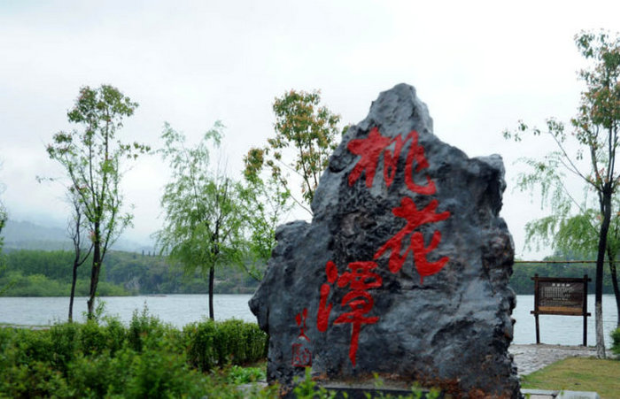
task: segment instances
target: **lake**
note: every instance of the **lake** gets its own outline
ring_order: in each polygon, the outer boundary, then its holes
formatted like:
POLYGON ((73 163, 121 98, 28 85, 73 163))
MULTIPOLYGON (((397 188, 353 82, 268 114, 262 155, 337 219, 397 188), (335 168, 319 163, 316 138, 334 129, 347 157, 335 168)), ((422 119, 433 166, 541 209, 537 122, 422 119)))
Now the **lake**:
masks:
MULTIPOLYGON (((182 327, 189 323, 199 321, 208 316, 208 295, 168 295, 160 296, 109 297, 102 298, 105 303, 105 314, 118 316, 125 324, 130 320, 134 311, 141 311, 147 305, 150 314, 156 315, 162 320, 177 327, 182 327)), ((57 321, 67 320, 68 298, 50 298, 0 297, 0 323, 20 325, 47 325, 57 321)), ((582 317, 570 316, 556 316, 540 315, 541 342, 547 344, 582 345, 582 317)), ((535 318, 529 313, 533 309, 534 299, 533 295, 519 295, 513 316, 516 320, 513 342, 517 344, 528 344, 535 343, 535 318)), ((247 304, 252 295, 215 295, 214 299, 216 320, 235 318, 250 322, 257 322, 247 304)), ((610 346, 610 332, 615 328, 617 316, 613 295, 604 295, 603 300, 604 327, 606 344, 610 346)), ((75 299, 74 312, 74 319, 83 321, 87 298, 79 297, 75 299)), ((595 345, 594 316, 588 318, 588 345, 595 345)), ((594 315, 594 295, 588 295, 588 310, 594 315)))

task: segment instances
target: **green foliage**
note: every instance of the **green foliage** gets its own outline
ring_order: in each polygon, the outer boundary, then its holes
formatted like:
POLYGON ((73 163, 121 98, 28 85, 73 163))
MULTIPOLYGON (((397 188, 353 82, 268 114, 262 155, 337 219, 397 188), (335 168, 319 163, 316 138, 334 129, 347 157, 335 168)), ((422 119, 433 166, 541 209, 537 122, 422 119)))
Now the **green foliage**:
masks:
POLYGON ((269 169, 273 178, 280 183, 285 192, 290 194, 291 190, 288 180, 288 175, 282 172, 282 166, 294 172, 302 179, 301 188, 302 200, 298 200, 292 197, 301 207, 311 213, 310 206, 321 175, 328 165, 329 157, 336 147, 340 116, 332 113, 326 106, 320 106, 320 92, 316 91, 310 93, 292 90, 275 99, 273 109, 276 119, 275 128, 276 136, 268 140, 268 144, 264 149, 252 148, 247 154, 245 171, 246 177, 257 176, 265 165, 269 169))
MULTIPOLYGON (((84 324, 70 323, 56 324, 48 330, 33 330, 5 328, 0 329, 0 397, 26 398, 31 397, 77 397, 94 398, 107 397, 150 398, 187 397, 191 398, 212 397, 243 398, 243 394, 227 383, 239 384, 264 378, 264 372, 256 368, 246 370, 239 368, 241 358, 249 359, 248 353, 261 353, 261 357, 251 361, 264 360, 266 337, 255 324, 246 324, 235 321, 228 323, 205 322, 186 327, 182 332, 164 324, 145 309, 140 314, 135 313, 129 327, 125 327, 115 318, 106 318, 100 323, 93 319, 84 324), (220 378, 218 373, 204 375, 191 359, 200 351, 211 351, 216 362, 203 370, 213 370, 217 362, 218 342, 222 334, 238 334, 229 338, 220 346, 230 348, 232 352, 219 355, 235 366, 221 370, 224 375, 220 378), (263 346, 252 351, 248 349, 248 331, 261 335, 262 339, 253 339, 254 344, 263 346), (207 331, 212 340, 197 338, 195 330, 207 331), (196 340, 211 343, 197 350, 196 340), (231 343, 234 339, 242 342, 237 345, 231 343), (241 348, 245 348, 245 356, 241 352, 241 348)), ((273 388, 263 391, 253 388, 253 397, 275 397, 273 388)))
MULTIPOLYGON (((242 263, 245 245, 244 230, 246 220, 243 203, 243 189, 239 183, 226 176, 220 165, 212 165, 210 157, 212 150, 218 148, 222 135, 223 126, 219 121, 214 126, 195 147, 185 148, 185 136, 166 124, 162 135, 165 145, 160 151, 164 159, 168 161, 172 170, 172 181, 165 186, 161 204, 166 216, 164 228, 156 234, 157 244, 162 254, 166 254, 171 261, 181 263, 187 274, 192 274, 197 270, 209 275, 209 287, 213 285, 215 267, 237 265, 242 263)), ((209 289, 209 317, 213 319, 213 290, 209 289)))
POLYGON ((228 381, 233 384, 238 385, 252 383, 266 380, 266 373, 264 368, 254 367, 241 367, 234 364, 230 369, 228 373, 228 381))
POLYGON ((216 364, 216 351, 215 346, 216 324, 211 320, 201 323, 193 323, 186 326, 183 330, 186 339, 188 360, 191 365, 201 371, 210 371, 216 364))
MULTIPOLYGON (((140 294, 206 294, 208 290, 203 277, 198 270, 192 275, 185 275, 182 270, 169 264, 164 257, 151 255, 114 251, 110 251, 102 267, 98 291, 99 296, 120 296, 140 294)), ((4 296, 69 296, 71 283, 71 265, 73 254, 69 251, 15 250, 5 252, 6 264, 0 272, 0 287, 7 287, 4 296)), ((256 280, 237 268, 221 268, 214 289, 214 293, 247 294, 255 291, 257 284, 256 280)), ((79 268, 76 290, 76 296, 89 296, 89 269, 79 268)))
POLYGON ((305 374, 303 379, 296 377, 294 378, 295 387, 293 391, 296 398, 299 399, 312 399, 316 398, 323 399, 332 399, 336 397, 336 392, 331 392, 327 390, 323 387, 318 385, 311 377, 311 368, 305 368, 305 374))
POLYGON ((292 205, 289 200, 290 194, 286 187, 280 184, 276 176, 262 177, 259 171, 260 167, 255 165, 263 163, 257 158, 261 150, 254 149, 249 152, 244 159, 246 165, 245 176, 247 186, 244 192, 244 199, 247 209, 246 213, 251 235, 248 246, 248 252, 243 265, 249 275, 257 281, 261 281, 267 263, 276 244, 275 231, 283 216, 290 211, 292 205))
POLYGON ((121 166, 123 159, 133 159, 151 150, 148 146, 138 143, 126 144, 117 138, 117 132, 123 125, 123 119, 133 114, 138 105, 112 86, 102 85, 99 89, 82 88, 73 108, 67 112, 69 122, 82 125, 82 131, 59 132, 53 136, 53 143, 47 146, 47 151, 50 158, 59 162, 65 170, 69 181, 68 189, 86 219, 93 250, 88 306, 88 315, 92 316, 101 267, 108 248, 131 222, 133 216, 129 213, 121 213, 123 198, 119 188, 123 173, 121 166))
POLYGON ((611 332, 612 344, 612 345, 611 349, 613 353, 619 356, 619 361, 620 359, 620 328, 617 328, 611 332))
POLYGON ((202 371, 208 371, 217 366, 222 367, 229 364, 240 365, 258 361, 266 357, 267 335, 254 324, 246 323, 236 320, 230 320, 218 323, 209 320, 199 323, 193 323, 186 326, 183 331, 186 340, 188 360, 190 364, 202 371))
POLYGON ((161 340, 170 329, 170 327, 165 325, 156 317, 148 314, 148 309, 145 305, 140 315, 136 310, 133 314, 132 319, 130 322, 127 336, 129 347, 137 352, 141 352, 147 347, 154 344, 158 341, 161 340))

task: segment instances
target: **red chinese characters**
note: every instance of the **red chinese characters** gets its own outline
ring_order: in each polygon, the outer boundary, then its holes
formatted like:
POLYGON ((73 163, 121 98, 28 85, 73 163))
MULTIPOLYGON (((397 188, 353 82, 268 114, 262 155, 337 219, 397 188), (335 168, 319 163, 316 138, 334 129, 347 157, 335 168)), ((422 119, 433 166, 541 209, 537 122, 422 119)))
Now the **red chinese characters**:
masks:
POLYGON ((292 365, 295 367, 308 367, 312 365, 312 355, 310 349, 307 347, 310 340, 305 333, 306 329, 307 329, 306 324, 308 310, 305 307, 302 312, 296 315, 296 323, 300 328, 300 332, 296 340, 292 347, 292 365))
MULTIPOLYGON (((361 156, 348 177, 349 186, 356 182, 360 177, 362 173, 366 173, 366 184, 368 188, 372 187, 376 170, 383 155, 383 173, 386 186, 390 187, 394 180, 400 154, 405 144, 410 142, 405 163, 405 173, 404 180, 407 187, 412 193, 424 195, 431 195, 436 193, 436 185, 429 175, 425 176, 426 184, 417 184, 413 175, 430 167, 425 155, 425 148, 419 144, 419 136, 416 131, 412 131, 403 138, 400 134, 393 139, 382 135, 377 127, 373 127, 366 138, 353 140, 348 144, 348 148, 351 153, 361 156)), ((391 210, 395 216, 406 219, 407 223, 396 235, 388 240, 374 255, 374 259, 379 259, 384 253, 389 253, 389 268, 392 273, 396 273, 401 270, 408 255, 412 253, 415 266, 420 276, 421 284, 425 277, 436 273, 442 269, 449 260, 447 256, 433 262, 428 261, 427 255, 437 248, 441 240, 441 231, 434 231, 428 246, 426 246, 423 234, 415 230, 424 224, 434 223, 448 219, 451 215, 448 211, 437 213, 438 201, 433 199, 425 208, 419 210, 411 198, 406 197, 401 200, 401 206, 391 210)))
MULTIPOLYGON (((336 264, 331 261, 327 262, 325 269, 326 281, 320 288, 320 296, 316 327, 319 332, 326 332, 330 324, 330 316, 334 306, 329 300, 333 290, 348 289, 342 298, 340 305, 343 310, 333 321, 333 325, 351 325, 351 339, 349 347, 349 357, 352 364, 356 365, 359 337, 363 325, 378 323, 380 316, 372 314, 375 300, 370 290, 381 287, 383 283, 382 277, 376 271, 378 259, 388 254, 388 268, 393 273, 399 273, 410 253, 422 284, 425 277, 436 274, 449 262, 449 258, 444 256, 435 261, 429 261, 428 257, 441 243, 442 235, 439 230, 433 231, 429 241, 424 238, 421 227, 447 220, 451 215, 449 211, 438 212, 439 203, 438 199, 431 199, 425 207, 419 208, 411 197, 406 196, 401 199, 400 206, 393 208, 392 212, 395 217, 405 219, 406 223, 404 227, 382 245, 373 255, 373 261, 357 261, 349 263, 345 272, 339 274, 336 264)), ((373 127, 366 138, 351 140, 347 147, 352 154, 360 156, 348 177, 348 183, 350 187, 365 174, 365 186, 370 189, 373 185, 375 174, 382 160, 383 177, 387 188, 392 185, 397 175, 401 153, 407 144, 409 145, 405 161, 403 182, 409 191, 414 194, 414 198, 435 194, 437 190, 435 183, 428 174, 417 176, 430 167, 424 148, 419 142, 419 134, 414 130, 403 136, 399 135, 394 138, 383 136, 377 127, 373 127)), ((293 366, 311 366, 311 353, 304 345, 310 341, 305 333, 306 327, 307 308, 296 317, 297 325, 301 327, 301 332, 293 346, 293 366)))
POLYGON ((435 184, 427 174, 426 179, 426 185, 418 185, 413 178, 414 171, 412 166, 417 165, 415 169, 416 173, 428 168, 429 164, 425 157, 424 149, 418 142, 418 135, 417 131, 411 131, 404 139, 399 135, 393 139, 381 135, 377 127, 371 129, 367 138, 351 140, 347 147, 351 153, 361 156, 348 178, 349 186, 356 182, 364 171, 366 178, 366 184, 368 188, 372 187, 376 170, 382 154, 384 163, 383 172, 386 186, 390 187, 394 179, 400 154, 405 143, 411 141, 405 164, 405 183, 412 192, 425 195, 433 195, 436 191, 435 184), (388 148, 394 144, 392 149, 388 148))
POLYGON ((421 283, 423 283, 423 277, 437 273, 448 262, 448 258, 444 257, 435 262, 430 262, 426 259, 426 255, 437 247, 441 239, 441 232, 435 231, 428 247, 425 247, 423 234, 419 232, 414 232, 414 230, 424 224, 433 223, 444 220, 450 217, 450 212, 437 213, 438 201, 433 199, 426 208, 418 210, 413 200, 408 197, 401 199, 401 206, 393 209, 393 214, 398 217, 406 219, 407 223, 404 228, 391 238, 375 253, 374 258, 376 259, 382 256, 386 252, 390 251, 389 268, 392 273, 400 271, 409 253, 413 252, 414 263, 420 275, 421 283), (405 247, 404 251, 401 249, 405 247))
POLYGON ((330 260, 326 265, 327 282, 321 286, 321 295, 317 320, 317 329, 323 333, 328 329, 329 318, 333 305, 327 303, 329 294, 331 290, 331 285, 336 284, 339 288, 349 287, 350 291, 342 298, 341 307, 350 307, 350 311, 343 313, 332 324, 345 324, 349 322, 352 326, 352 330, 349 357, 353 365, 355 366, 361 328, 363 324, 375 324, 380 318, 376 316, 366 316, 372 309, 374 305, 374 300, 372 296, 367 290, 382 286, 382 277, 371 271, 378 266, 373 262, 353 262, 348 265, 349 270, 338 276, 337 266, 330 260))

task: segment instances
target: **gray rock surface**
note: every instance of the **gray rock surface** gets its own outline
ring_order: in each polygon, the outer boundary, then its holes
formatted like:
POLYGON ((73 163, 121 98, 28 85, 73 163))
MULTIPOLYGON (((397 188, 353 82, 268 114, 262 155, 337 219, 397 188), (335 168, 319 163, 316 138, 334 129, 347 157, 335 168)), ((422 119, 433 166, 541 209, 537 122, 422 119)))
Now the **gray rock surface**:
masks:
POLYGON ((361 382, 371 380, 375 372, 394 386, 415 383, 438 387, 459 397, 519 398, 519 385, 516 369, 508 350, 513 332, 510 315, 515 305, 515 295, 507 285, 512 269, 514 251, 511 237, 503 220, 498 216, 505 187, 503 163, 499 155, 470 159, 462 151, 443 142, 432 133, 432 123, 426 105, 419 100, 413 87, 401 84, 379 95, 363 122, 351 127, 332 156, 314 197, 312 223, 294 222, 281 226, 276 233, 278 244, 273 253, 264 279, 249 304, 262 329, 269 333, 268 380, 280 382, 286 388, 310 366, 316 380, 330 382, 361 382))

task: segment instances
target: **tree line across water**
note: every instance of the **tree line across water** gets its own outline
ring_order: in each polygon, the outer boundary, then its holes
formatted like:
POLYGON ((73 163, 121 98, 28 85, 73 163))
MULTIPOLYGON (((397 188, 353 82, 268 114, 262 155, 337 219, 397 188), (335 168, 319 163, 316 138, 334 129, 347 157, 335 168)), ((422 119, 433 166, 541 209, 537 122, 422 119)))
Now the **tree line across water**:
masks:
MULTIPOLYGON (((164 256, 116 251, 111 251, 106 258, 102 270, 99 294, 103 296, 117 296, 147 294, 208 294, 208 287, 199 271, 187 276, 181 267, 171 265, 164 256)), ((15 250, 8 250, 4 252, 5 260, 5 268, 0 271, 0 286, 8 288, 3 296, 69 296, 72 277, 71 267, 74 255, 73 251, 15 250)), ((219 270, 213 293, 222 294, 245 294, 252 293, 259 283, 241 268, 230 267, 219 270)), ((87 296, 89 292, 89 269, 79 268, 76 289, 76 296, 87 296)))
MULTIPOLYGON (((144 253, 138 253, 111 251, 102 268, 102 279, 99 293, 103 296, 111 296, 161 294, 208 294, 208 288, 203 276, 198 272, 187 276, 181 268, 170 264, 166 257, 144 253)), ((4 296, 69 296, 73 251, 11 250, 5 252, 6 268, 0 272, 0 286, 10 286, 4 296)), ((586 275, 594 277, 596 264, 556 263, 531 263, 523 264, 518 262, 514 264, 510 285, 518 295, 532 295, 534 291, 534 284, 531 278, 536 274, 547 277, 567 277, 580 278, 586 275)), ((214 293, 221 294, 252 294, 259 282, 240 267, 218 269, 218 277, 215 282, 214 293)), ((88 296, 89 270, 81 267, 78 271, 77 296, 88 296)), ((614 294, 610 278, 605 278, 604 287, 604 294, 614 294)), ((589 282, 588 293, 594 293, 594 282, 589 282)))

